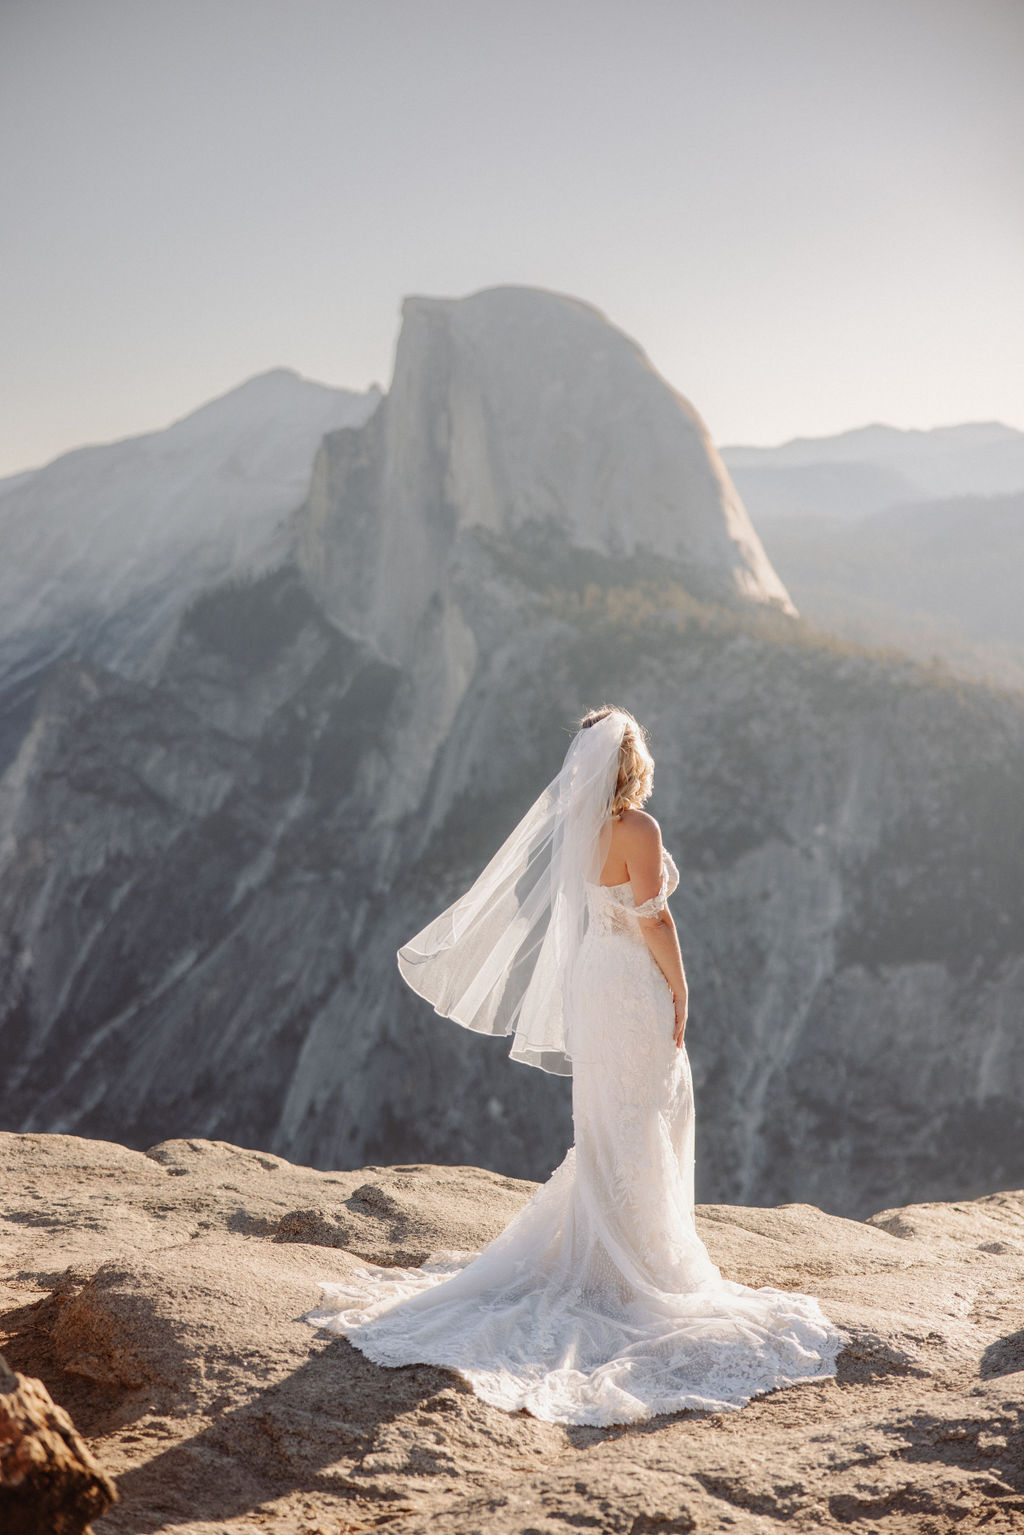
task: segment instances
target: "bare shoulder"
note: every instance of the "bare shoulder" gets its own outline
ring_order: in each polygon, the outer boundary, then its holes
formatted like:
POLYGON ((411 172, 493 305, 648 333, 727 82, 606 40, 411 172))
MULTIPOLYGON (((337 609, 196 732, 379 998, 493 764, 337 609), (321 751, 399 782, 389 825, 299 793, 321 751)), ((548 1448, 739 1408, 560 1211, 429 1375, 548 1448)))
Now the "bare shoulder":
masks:
POLYGON ((626 840, 629 845, 639 850, 651 849, 660 851, 662 842, 660 827, 656 819, 645 811, 635 808, 631 808, 623 811, 620 823, 626 840))

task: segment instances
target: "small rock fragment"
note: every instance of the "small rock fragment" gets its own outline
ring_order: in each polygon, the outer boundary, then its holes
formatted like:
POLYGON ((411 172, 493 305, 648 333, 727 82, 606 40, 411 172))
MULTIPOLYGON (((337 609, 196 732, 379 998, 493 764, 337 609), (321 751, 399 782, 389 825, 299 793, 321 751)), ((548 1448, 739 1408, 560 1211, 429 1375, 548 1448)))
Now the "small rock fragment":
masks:
POLYGON ((117 1497, 114 1485, 78 1435, 68 1414, 53 1402, 41 1381, 15 1374, 0 1357, 0 1525, 5 1535, 87 1535, 90 1522, 104 1513, 117 1497))

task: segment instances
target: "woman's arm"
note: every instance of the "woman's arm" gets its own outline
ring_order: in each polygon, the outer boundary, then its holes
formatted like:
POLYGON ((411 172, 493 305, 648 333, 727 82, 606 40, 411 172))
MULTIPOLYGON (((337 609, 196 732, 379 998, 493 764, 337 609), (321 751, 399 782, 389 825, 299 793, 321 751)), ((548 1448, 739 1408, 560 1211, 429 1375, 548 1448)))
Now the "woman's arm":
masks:
POLYGON ((639 925, 652 956, 664 975, 673 996, 675 1011, 674 1041, 677 1046, 682 1046, 688 1011, 688 991, 677 932, 670 912, 666 909, 651 918, 640 919, 639 925))
MULTIPOLYGON (((626 862, 635 901, 638 907, 660 893, 663 856, 660 829, 654 818, 641 811, 630 811, 623 817, 626 836, 626 862)), ((677 931, 671 913, 665 908, 653 916, 639 919, 638 924, 650 952, 665 978, 674 999, 675 1011, 674 1042, 678 1048, 682 1045, 687 1017, 688 991, 677 931)))

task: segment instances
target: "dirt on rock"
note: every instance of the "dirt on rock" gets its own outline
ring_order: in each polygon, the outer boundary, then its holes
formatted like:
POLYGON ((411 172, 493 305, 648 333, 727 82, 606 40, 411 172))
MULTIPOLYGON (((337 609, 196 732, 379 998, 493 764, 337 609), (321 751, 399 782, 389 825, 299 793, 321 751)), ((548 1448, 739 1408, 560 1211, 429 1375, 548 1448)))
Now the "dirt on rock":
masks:
POLYGON ((65 1135, 0 1135, 2 1348, 14 1370, 41 1379, 116 1482, 120 1500, 94 1522, 95 1535, 233 1535, 264 1530, 280 1535, 427 1535, 564 1535, 586 1529, 623 1535, 779 1535, 785 1531, 899 1535, 1011 1535, 1024 1529, 1024 1192, 883 1212, 866 1222, 843 1220, 802 1204, 775 1208, 701 1207, 697 1221, 713 1256, 730 1278, 814 1293, 847 1336, 836 1379, 780 1390, 728 1415, 679 1414, 620 1429, 565 1428, 486 1406, 458 1376, 431 1367, 379 1368, 341 1339, 316 1333, 300 1318, 317 1300, 316 1282, 338 1277, 355 1261, 411 1264, 438 1250, 473 1250, 496 1234, 528 1197, 534 1185, 473 1168, 424 1166, 321 1172, 223 1143, 171 1140, 147 1153, 65 1135))

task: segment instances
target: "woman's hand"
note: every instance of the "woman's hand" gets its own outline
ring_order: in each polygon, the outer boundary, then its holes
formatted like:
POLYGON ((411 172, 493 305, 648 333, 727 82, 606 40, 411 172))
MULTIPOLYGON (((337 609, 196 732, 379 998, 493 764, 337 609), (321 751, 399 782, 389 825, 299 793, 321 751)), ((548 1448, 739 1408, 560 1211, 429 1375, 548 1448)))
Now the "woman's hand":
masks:
POLYGON ((673 1041, 677 1049, 683 1047, 688 1007, 686 998, 673 997, 675 1019, 673 1033, 673 1041))

